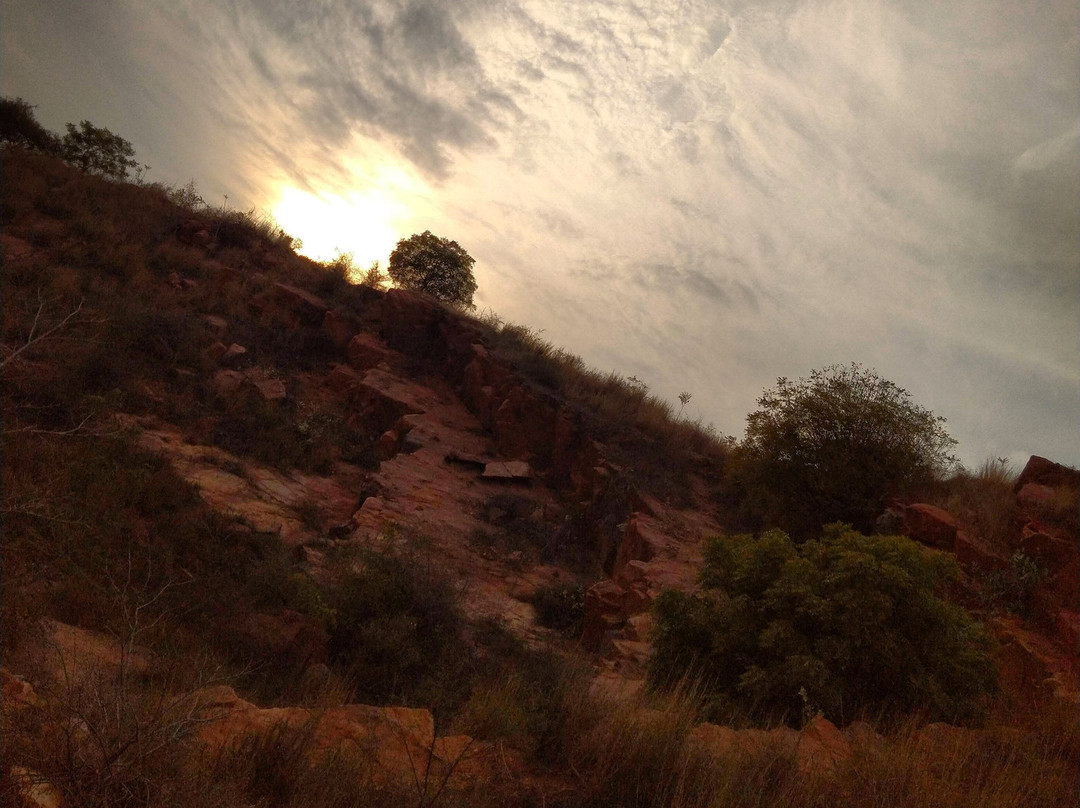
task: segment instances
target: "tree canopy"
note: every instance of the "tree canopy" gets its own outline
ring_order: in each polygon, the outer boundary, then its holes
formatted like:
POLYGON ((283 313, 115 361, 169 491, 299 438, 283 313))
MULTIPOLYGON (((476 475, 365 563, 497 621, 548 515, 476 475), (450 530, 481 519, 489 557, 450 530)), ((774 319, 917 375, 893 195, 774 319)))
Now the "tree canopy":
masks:
POLYGON ((472 271, 475 261, 457 242, 435 236, 429 230, 399 241, 389 258, 388 273, 398 287, 422 291, 448 303, 472 308, 473 294, 477 287, 472 271))
POLYGON ((84 119, 78 127, 70 123, 66 124, 67 133, 62 140, 61 152, 65 160, 84 171, 101 174, 115 179, 122 180, 127 178, 129 170, 137 168, 140 164, 134 159, 135 149, 129 141, 105 128, 95 126, 84 119))
POLYGON ((11 143, 25 148, 54 154, 59 152, 60 140, 56 135, 43 127, 36 119, 33 106, 21 98, 5 98, 0 98, 0 143, 11 143))
POLYGON ((816 533, 823 524, 841 520, 868 531, 890 496, 902 496, 948 470, 957 460, 949 453, 955 442, 944 429, 944 419, 913 402, 908 392, 869 369, 855 363, 814 370, 808 378, 793 381, 782 378, 758 400, 759 409, 748 415, 745 439, 740 447, 732 476, 744 495, 744 507, 764 525, 781 527, 799 538, 816 533))
POLYGON ((715 697, 759 715, 765 714, 795 723, 807 713, 821 712, 835 722, 848 722, 864 711, 906 712, 925 708, 936 720, 961 721, 980 717, 985 697, 997 687, 989 637, 964 609, 940 598, 939 591, 960 577, 959 566, 953 557, 927 550, 906 537, 865 536, 842 524, 832 524, 816 539, 798 546, 779 529, 756 536, 712 537, 706 544, 701 584, 712 592, 693 594, 668 589, 656 601, 650 676, 656 684, 673 683, 690 670, 715 697))

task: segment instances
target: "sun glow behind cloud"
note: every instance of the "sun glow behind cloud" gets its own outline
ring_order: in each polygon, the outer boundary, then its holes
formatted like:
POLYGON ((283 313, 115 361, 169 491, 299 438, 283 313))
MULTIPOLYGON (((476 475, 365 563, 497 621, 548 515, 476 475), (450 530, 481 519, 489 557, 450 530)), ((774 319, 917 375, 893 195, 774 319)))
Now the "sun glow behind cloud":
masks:
POLYGON ((357 267, 365 267, 375 260, 384 262, 400 236, 393 223, 395 208, 401 208, 400 203, 380 192, 371 193, 355 192, 346 195, 316 194, 285 186, 280 189, 280 199, 272 208, 273 216, 286 232, 302 240, 301 253, 315 260, 329 260, 341 253, 351 253, 357 267))
POLYGON ((369 172, 363 190, 339 191, 309 191, 285 184, 278 187, 277 200, 271 207, 273 216, 286 232, 302 240, 301 253, 315 260, 329 260, 342 253, 351 254, 357 267, 364 268, 377 260, 385 264, 387 257, 404 233, 406 220, 410 219, 415 211, 403 200, 413 197, 422 190, 417 180, 402 169, 385 165, 375 173, 369 172))

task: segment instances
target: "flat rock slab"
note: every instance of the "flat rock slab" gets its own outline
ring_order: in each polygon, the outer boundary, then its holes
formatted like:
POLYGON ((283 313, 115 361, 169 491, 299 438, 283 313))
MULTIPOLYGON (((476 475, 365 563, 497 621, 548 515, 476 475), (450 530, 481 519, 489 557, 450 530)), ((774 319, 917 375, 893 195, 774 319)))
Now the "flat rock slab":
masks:
POLYGON ((496 482, 523 484, 529 484, 532 479, 532 469, 526 461, 498 461, 486 463, 481 477, 485 480, 496 482))
POLYGON ((446 454, 444 458, 445 462, 475 469, 479 471, 483 471, 490 461, 478 455, 452 451, 446 454))
POLYGON ((349 519, 356 506, 356 495, 332 478, 308 475, 295 471, 288 473, 246 462, 216 447, 186 444, 179 432, 169 429, 147 429, 138 438, 142 447, 167 458, 180 476, 198 487, 203 500, 219 511, 239 517, 259 532, 279 532, 286 544, 295 545, 314 537, 315 532, 305 524, 298 511, 312 503, 318 506, 325 524, 341 523, 349 519))

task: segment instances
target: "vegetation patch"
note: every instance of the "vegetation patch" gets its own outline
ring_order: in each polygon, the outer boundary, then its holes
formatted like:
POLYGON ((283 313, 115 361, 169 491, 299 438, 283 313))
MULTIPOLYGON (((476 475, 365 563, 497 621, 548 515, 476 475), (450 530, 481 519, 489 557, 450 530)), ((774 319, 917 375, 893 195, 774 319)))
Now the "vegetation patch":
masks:
POLYGON ((919 708, 938 720, 969 721, 979 718, 997 685, 991 643, 983 629, 961 608, 941 598, 943 588, 959 579, 959 567, 952 557, 925 549, 905 537, 867 537, 841 524, 828 525, 822 537, 798 546, 779 529, 755 536, 713 537, 706 546, 701 595, 665 590, 655 605, 654 649, 649 676, 656 685, 675 682, 692 670, 718 701, 797 724, 803 715, 820 712, 840 725, 866 713, 905 713, 919 708))

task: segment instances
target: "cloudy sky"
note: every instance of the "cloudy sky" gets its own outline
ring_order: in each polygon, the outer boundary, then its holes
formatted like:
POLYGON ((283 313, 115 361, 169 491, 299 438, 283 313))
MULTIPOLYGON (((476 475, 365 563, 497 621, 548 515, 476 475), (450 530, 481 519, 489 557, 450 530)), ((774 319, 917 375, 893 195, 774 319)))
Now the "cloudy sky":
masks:
POLYGON ((428 229, 458 241, 476 259, 477 305, 534 328, 599 368, 636 376, 671 401, 683 390, 694 394, 686 412, 738 437, 763 387, 835 362, 861 361, 911 391, 915 400, 945 417, 966 465, 1001 456, 1022 463, 1031 452, 1080 465, 1080 24, 1076 0, 640 0, 636 2, 569 0, 375 0, 161 0, 6 0, 0 13, 0 91, 38 105, 38 119, 54 130, 85 117, 130 139, 155 182, 196 182, 208 202, 270 210, 314 258, 348 250, 362 264, 385 259, 397 239, 428 229))

